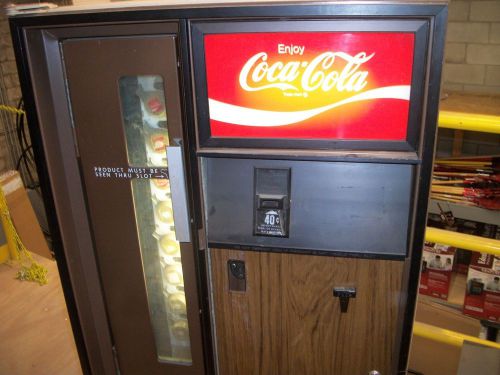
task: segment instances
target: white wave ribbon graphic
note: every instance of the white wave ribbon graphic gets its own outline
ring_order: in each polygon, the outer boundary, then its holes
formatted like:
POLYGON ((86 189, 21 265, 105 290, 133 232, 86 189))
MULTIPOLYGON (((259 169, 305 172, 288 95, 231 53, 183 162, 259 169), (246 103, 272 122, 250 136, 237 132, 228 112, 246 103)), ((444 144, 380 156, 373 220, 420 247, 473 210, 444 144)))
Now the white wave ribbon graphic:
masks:
POLYGON ((410 100, 410 85, 402 85, 400 86, 390 86, 373 89, 354 95, 349 98, 324 106, 307 110, 282 112, 276 111, 260 110, 224 103, 213 99, 209 99, 209 106, 210 118, 213 120, 236 125, 247 126, 273 127, 291 125, 311 118, 329 110, 351 103, 368 100, 379 99, 391 99, 410 100))

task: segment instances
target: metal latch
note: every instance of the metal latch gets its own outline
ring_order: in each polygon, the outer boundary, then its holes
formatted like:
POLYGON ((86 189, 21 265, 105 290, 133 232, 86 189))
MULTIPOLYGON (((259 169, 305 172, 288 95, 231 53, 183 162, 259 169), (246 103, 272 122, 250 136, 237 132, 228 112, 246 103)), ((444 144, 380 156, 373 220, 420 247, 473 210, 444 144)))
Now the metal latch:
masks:
POLYGON ((341 311, 342 313, 346 313, 348 308, 349 300, 351 298, 355 298, 356 296, 356 288, 354 287, 334 287, 333 291, 333 295, 334 297, 338 297, 340 300, 340 305, 341 311))

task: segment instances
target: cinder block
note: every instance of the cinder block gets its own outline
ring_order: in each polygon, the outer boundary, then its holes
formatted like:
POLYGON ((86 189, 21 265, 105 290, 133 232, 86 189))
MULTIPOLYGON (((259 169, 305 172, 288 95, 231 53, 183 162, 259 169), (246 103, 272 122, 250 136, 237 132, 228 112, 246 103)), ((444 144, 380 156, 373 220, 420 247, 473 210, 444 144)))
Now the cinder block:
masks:
POLYGON ((447 42, 467 42, 484 43, 488 42, 489 23, 465 22, 448 22, 447 38, 447 42))
POLYGON ((483 84, 485 75, 485 66, 483 65, 452 64, 446 63, 443 70, 444 80, 445 83, 452 83, 475 84, 483 84))
POLYGON ((451 1, 449 4, 449 12, 448 17, 449 21, 464 21, 468 20, 469 11, 470 7, 470 2, 468 1, 451 1))
POLYGON ((470 14, 470 21, 482 21, 493 22, 500 21, 500 1, 496 0, 497 1, 474 1, 471 3, 470 14))
POLYGON ((0 48, 0 63, 1 63, 8 60, 7 51, 6 53, 6 48, 0 48))
POLYGON ((7 20, 2 17, 0 23, 0 34, 8 33, 9 31, 9 25, 7 20))
POLYGON ((487 66, 486 71, 485 84, 488 85, 496 86, 500 86, 500 66, 487 66))
POLYGON ((6 61, 1 64, 1 71, 4 75, 11 74, 17 74, 17 70, 16 63, 13 61, 6 61))
POLYGON ((2 49, 11 45, 11 39, 10 34, 6 33, 2 35, 0 35, 0 49, 2 49))
POLYGON ((447 43, 445 47, 445 61, 451 63, 461 63, 465 62, 466 47, 466 43, 447 43))
POLYGON ((7 75, 4 75, 4 84, 6 89, 17 87, 21 86, 20 85, 18 78, 19 77, 15 74, 11 74, 7 75))
POLYGON ((442 85, 442 91, 446 92, 455 91, 463 91, 463 84, 450 83, 444 82, 442 85))
POLYGON ((470 64, 500 65, 500 45, 494 45, 472 44, 467 45, 466 58, 466 63, 470 64))
POLYGON ((19 87, 14 87, 6 90, 7 96, 7 98, 11 104, 17 103, 21 97, 22 96, 21 91, 19 87))
POLYGON ((490 43, 495 43, 500 44, 500 23, 492 23, 490 26, 490 37, 489 39, 490 43))
POLYGON ((3 47, 5 48, 0 48, 0 63, 2 63, 6 61, 15 61, 14 50, 8 47, 3 47))
POLYGON ((464 91, 466 92, 475 93, 496 94, 500 94, 500 86, 496 86, 478 85, 464 85, 464 91))
POLYGON ((7 48, 7 50, 5 54, 7 58, 7 61, 15 61, 15 57, 13 48, 7 48))

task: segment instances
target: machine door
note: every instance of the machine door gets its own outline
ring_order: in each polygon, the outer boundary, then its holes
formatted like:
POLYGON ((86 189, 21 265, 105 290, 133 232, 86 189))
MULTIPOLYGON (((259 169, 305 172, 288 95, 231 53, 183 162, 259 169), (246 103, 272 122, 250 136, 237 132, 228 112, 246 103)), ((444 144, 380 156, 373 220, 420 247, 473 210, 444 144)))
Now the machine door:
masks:
POLYGON ((404 261, 333 257, 259 251, 246 251, 210 248, 219 375, 365 375, 372 374, 393 375, 397 373, 396 367, 398 355, 397 330, 402 294, 401 286, 404 261))
POLYGON ((186 180, 183 166, 185 151, 181 147, 183 137, 175 33, 157 35, 100 37, 65 40, 62 45, 67 82, 75 130, 75 142, 79 152, 81 173, 84 183, 99 268, 119 369, 122 375, 187 374, 203 374, 204 370, 195 265, 186 187, 190 183, 186 180))

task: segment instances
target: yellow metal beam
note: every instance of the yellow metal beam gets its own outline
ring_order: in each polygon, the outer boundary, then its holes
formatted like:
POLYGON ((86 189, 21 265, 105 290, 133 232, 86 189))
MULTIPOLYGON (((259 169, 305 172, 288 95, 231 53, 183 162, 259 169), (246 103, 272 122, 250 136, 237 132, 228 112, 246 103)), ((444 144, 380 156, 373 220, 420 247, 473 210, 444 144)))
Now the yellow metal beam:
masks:
POLYGON ((427 227, 425 237, 426 241, 454 246, 459 248, 491 254, 500 257, 500 240, 491 239, 472 235, 449 231, 435 228, 427 227))
POLYGON ((438 126, 442 128, 449 128, 461 130, 476 131, 500 134, 500 116, 486 115, 470 113, 466 113, 446 111, 439 111, 438 126))
POLYGON ((434 326, 416 321, 414 322, 413 333, 414 335, 435 341, 454 346, 461 347, 464 341, 472 342, 478 344, 489 347, 495 348, 500 350, 500 344, 498 343, 463 334, 453 331, 444 329, 434 326))

